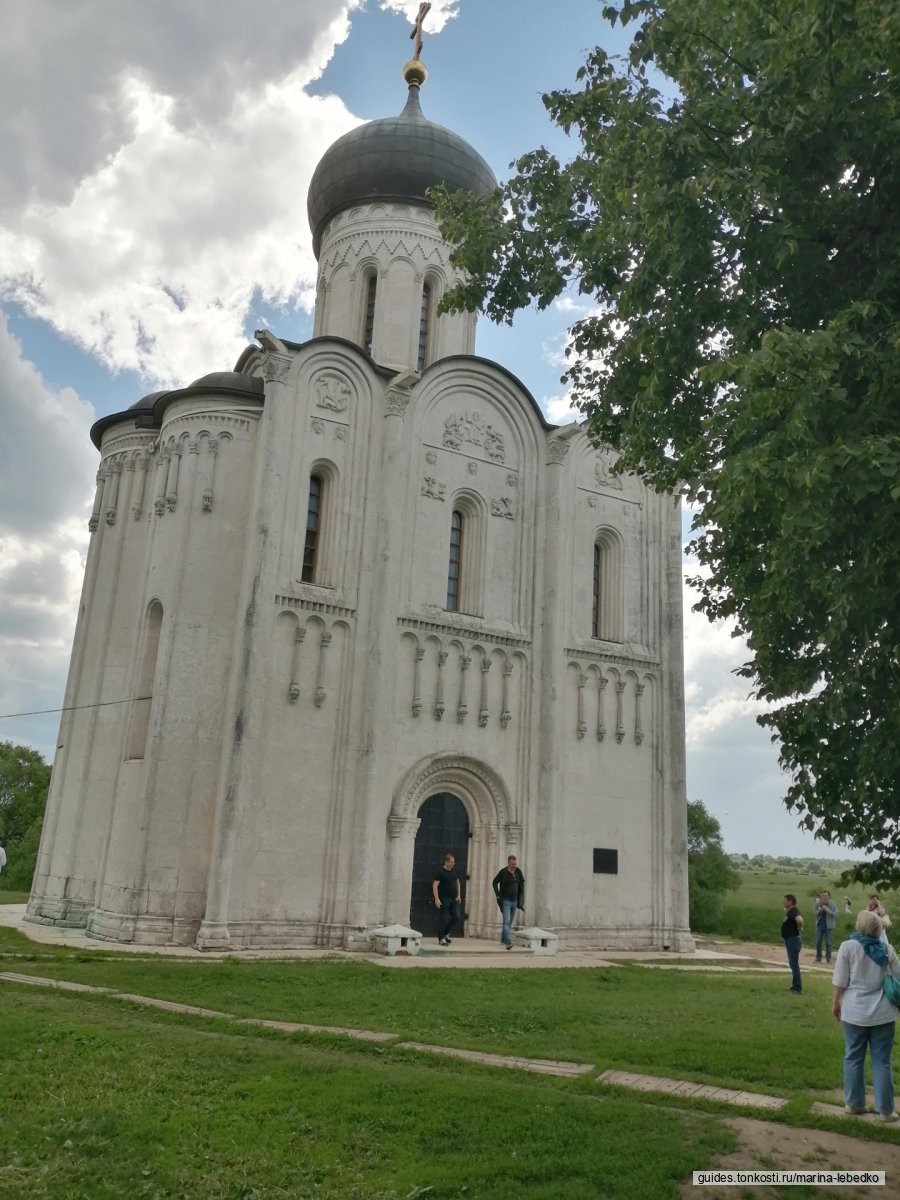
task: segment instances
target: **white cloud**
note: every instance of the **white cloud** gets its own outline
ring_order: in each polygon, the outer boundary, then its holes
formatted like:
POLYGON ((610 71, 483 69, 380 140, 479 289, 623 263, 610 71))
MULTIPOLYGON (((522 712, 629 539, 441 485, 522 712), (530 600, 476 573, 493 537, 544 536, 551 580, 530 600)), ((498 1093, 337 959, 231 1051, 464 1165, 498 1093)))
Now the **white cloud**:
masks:
POLYGON ((545 398, 541 403, 548 420, 552 423, 558 425, 568 424, 582 419, 583 415, 573 408, 570 395, 567 393, 559 396, 545 398))
MULTIPOLYGON (((432 0, 430 10, 425 20, 423 30, 426 37, 430 33, 437 33, 441 31, 449 20, 458 16, 458 0, 432 0)), ((384 11, 391 11, 405 16, 409 21, 412 27, 420 7, 419 0, 380 0, 380 8, 384 11)))
POLYGON ((27 4, 5 5, 0 59, 0 157, 4 162, 0 207, 17 207, 30 197, 65 205, 80 181, 100 168, 131 137, 132 116, 124 93, 130 80, 141 80, 149 90, 174 100, 173 121, 182 130, 228 122, 230 103, 249 93, 264 91, 267 80, 281 80, 293 72, 305 83, 320 74, 337 44, 347 36, 349 15, 362 0, 270 0, 255 14, 240 0, 155 0, 151 5, 142 0, 78 0, 77 4, 61 4, 56 0, 28 0, 27 4))
MULTIPOLYGON (((87 523, 92 500, 96 455, 87 437, 94 411, 69 387, 57 392, 48 388, 34 366, 22 359, 18 342, 10 334, 0 313, 0 422, 4 431, 0 449, 0 714, 56 706, 62 693, 74 629, 88 539, 87 523)), ((48 733, 59 718, 54 717, 38 731, 33 723, 3 720, 0 738, 36 742, 45 750, 48 733)))
POLYGON ((31 315, 41 317, 112 368, 136 369, 154 384, 184 383, 211 369, 229 367, 243 345, 243 323, 255 293, 270 302, 311 304, 315 272, 304 205, 309 179, 326 146, 358 121, 337 97, 313 97, 304 92, 348 32, 348 16, 361 0, 269 0, 262 18, 248 28, 246 7, 235 0, 218 0, 214 13, 206 0, 161 0, 153 6, 118 0, 115 19, 101 0, 61 9, 49 0, 32 0, 10 11, 11 34, 0 49, 0 93, 28 87, 15 47, 28 60, 27 78, 40 84, 18 100, 19 115, 0 125, 0 150, 9 166, 0 233, 0 286, 31 315))

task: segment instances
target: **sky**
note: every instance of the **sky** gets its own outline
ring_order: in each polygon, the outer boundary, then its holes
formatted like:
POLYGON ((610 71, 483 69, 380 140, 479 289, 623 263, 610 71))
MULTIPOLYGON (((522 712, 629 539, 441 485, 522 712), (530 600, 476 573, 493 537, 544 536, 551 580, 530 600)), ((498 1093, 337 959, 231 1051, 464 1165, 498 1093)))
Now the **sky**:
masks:
MULTIPOLYGON (((408 37, 419 0, 269 0, 257 11, 240 0, 31 0, 0 0, 4 34, 0 45, 0 427, 0 739, 30 744, 52 759, 59 715, 6 716, 61 706, 80 592, 98 456, 87 435, 93 421, 159 388, 185 384, 210 371, 230 368, 261 325, 298 342, 311 335, 315 266, 306 214, 306 190, 316 163, 333 140, 362 121, 396 114, 406 99, 400 68, 413 51, 408 37)), ((540 95, 571 84, 588 50, 600 42, 612 53, 625 50, 623 35, 601 20, 601 0, 434 0, 425 28, 423 110, 471 142, 503 179, 513 158, 543 143, 563 157, 575 149, 549 122, 540 95)), ((749 654, 729 629, 693 613, 686 588, 685 643, 689 799, 701 799, 720 821, 725 847, 734 852, 826 856, 830 849, 801 830, 780 802, 787 783, 746 686, 731 673, 749 654)), ((573 419, 560 378, 567 327, 579 315, 578 298, 564 295, 548 312, 524 311, 510 329, 480 320, 476 351, 512 369, 556 424, 573 419)))

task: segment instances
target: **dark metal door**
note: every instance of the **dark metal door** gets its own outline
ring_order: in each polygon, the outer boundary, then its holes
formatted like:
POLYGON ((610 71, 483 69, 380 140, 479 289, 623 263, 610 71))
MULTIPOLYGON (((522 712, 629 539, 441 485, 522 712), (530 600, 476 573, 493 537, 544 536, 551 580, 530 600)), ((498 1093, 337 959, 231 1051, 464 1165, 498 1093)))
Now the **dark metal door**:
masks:
MULTIPOLYGON (((437 936, 437 910, 428 902, 433 882, 447 852, 454 855, 461 882, 463 921, 464 925, 466 902, 466 884, 469 838, 469 823, 465 806, 459 798, 449 793, 441 793, 428 798, 422 805, 417 814, 421 822, 415 840, 409 925, 427 937, 437 936)), ((464 929, 456 927, 455 936, 463 936, 464 929)))

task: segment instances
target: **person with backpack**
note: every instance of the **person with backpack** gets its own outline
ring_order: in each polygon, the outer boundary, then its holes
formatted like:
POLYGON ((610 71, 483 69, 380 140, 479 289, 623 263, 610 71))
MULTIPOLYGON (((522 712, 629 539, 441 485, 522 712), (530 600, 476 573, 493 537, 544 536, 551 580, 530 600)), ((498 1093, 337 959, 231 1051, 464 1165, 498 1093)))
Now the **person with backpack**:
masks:
POLYGON ((845 1041, 844 1072, 845 1111, 859 1115, 866 1113, 865 1062, 867 1048, 870 1056, 875 1108, 882 1121, 893 1123, 899 1119, 895 1111, 892 1072, 892 1053, 898 1009, 885 993, 885 976, 900 977, 900 963, 893 948, 882 940, 883 922, 874 911, 866 909, 858 914, 855 931, 838 949, 833 974, 833 1016, 841 1024, 845 1041))

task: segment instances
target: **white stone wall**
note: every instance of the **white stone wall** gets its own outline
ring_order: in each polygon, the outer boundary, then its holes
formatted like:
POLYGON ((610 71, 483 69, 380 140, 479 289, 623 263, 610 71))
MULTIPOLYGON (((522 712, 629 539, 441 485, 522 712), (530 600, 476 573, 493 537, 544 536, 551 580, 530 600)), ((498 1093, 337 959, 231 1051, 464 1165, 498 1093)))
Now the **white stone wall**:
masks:
POLYGON ((216 946, 367 945, 372 926, 408 921, 412 862, 420 806, 432 794, 448 790, 462 799, 470 818, 468 933, 495 936, 498 918, 489 882, 510 851, 518 853, 528 881, 528 919, 560 932, 564 946, 688 946, 679 511, 673 501, 610 473, 612 461, 576 428, 548 430, 527 393, 506 371, 471 357, 474 319, 440 317, 429 328, 430 367, 414 373, 424 280, 439 292, 455 279, 429 211, 400 205, 367 205, 336 216, 323 237, 315 339, 300 349, 245 354, 241 367, 265 377, 265 405, 203 394, 171 403, 157 438, 114 425, 104 440, 98 521, 117 513, 92 546, 67 698, 137 696, 156 604, 162 609, 152 702, 65 720, 31 913, 35 919, 82 920, 97 936, 216 946), (325 483, 315 579, 301 579, 310 479, 314 472, 325 483), (446 608, 450 520, 455 507, 465 514, 460 612, 446 608), (361 348, 366 280, 370 269, 379 275, 372 362, 361 348), (592 636, 594 544, 604 548, 603 630, 592 636), (594 872, 594 849, 618 851, 617 874, 594 872), (115 468, 116 454, 147 455, 147 473, 115 468), (147 721, 143 754, 133 754, 138 721, 147 721), (123 525, 116 505, 138 510, 123 525))

